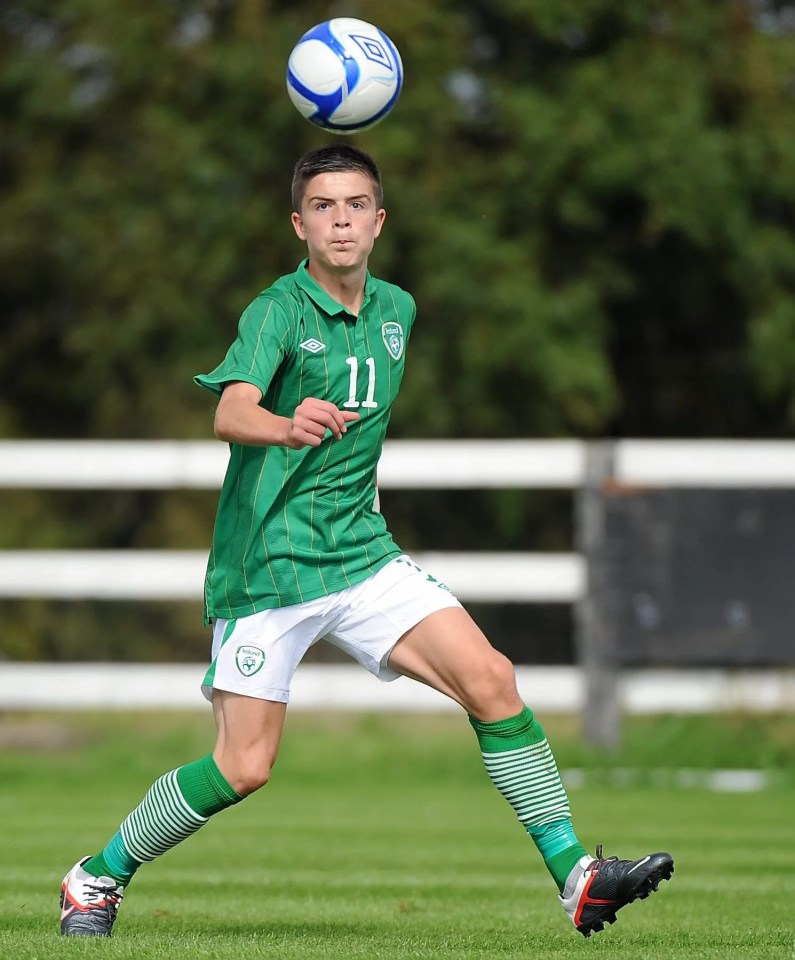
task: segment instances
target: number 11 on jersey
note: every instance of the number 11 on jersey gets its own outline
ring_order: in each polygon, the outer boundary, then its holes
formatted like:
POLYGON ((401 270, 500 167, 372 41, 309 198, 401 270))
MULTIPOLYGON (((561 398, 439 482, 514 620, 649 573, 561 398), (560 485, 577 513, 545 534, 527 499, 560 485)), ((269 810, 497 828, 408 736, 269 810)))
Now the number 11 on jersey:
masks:
POLYGON ((346 362, 350 368, 349 391, 348 399, 342 404, 346 408, 356 408, 360 406, 364 408, 376 408, 379 404, 374 400, 375 390, 375 360, 371 357, 367 357, 365 361, 368 368, 368 385, 366 397, 361 403, 356 399, 359 363, 356 357, 347 357, 346 362))

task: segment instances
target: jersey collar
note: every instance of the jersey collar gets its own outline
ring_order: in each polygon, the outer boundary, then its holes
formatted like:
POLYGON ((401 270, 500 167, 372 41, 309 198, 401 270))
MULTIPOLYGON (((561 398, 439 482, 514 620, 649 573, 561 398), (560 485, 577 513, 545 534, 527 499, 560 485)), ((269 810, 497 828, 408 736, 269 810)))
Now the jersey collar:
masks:
MULTIPOLYGON (((346 308, 327 293, 314 279, 308 272, 308 257, 300 263, 296 275, 296 280, 298 284, 307 294, 319 308, 329 315, 333 316, 342 314, 346 318, 355 320, 356 316, 350 313, 346 308)), ((375 288, 375 282, 368 270, 366 277, 364 296, 361 310, 365 308, 375 288)))

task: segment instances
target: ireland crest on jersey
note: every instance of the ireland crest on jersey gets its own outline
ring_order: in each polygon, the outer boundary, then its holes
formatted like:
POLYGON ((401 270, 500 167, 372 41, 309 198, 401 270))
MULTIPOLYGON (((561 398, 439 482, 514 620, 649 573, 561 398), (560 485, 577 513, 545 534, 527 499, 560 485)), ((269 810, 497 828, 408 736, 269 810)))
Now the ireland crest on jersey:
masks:
POLYGON ((404 349, 404 335, 403 330, 400 324, 396 322, 387 322, 382 325, 382 337, 389 353, 394 361, 398 361, 402 357, 404 349))
POLYGON ((262 667, 265 661, 265 653, 259 647, 248 645, 241 645, 236 652, 235 659, 237 668, 242 675, 248 677, 252 676, 258 672, 262 667))

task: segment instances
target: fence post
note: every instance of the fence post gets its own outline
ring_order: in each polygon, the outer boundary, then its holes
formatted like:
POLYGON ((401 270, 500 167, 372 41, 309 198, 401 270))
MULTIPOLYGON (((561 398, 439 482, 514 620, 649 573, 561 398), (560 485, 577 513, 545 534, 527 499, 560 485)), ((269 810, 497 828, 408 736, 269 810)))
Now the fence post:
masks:
POLYGON ((582 722, 584 739, 596 745, 617 749, 621 736, 621 706, 619 700, 619 664, 617 659, 610 615, 609 598, 606 594, 606 534, 605 487, 614 472, 615 443, 608 441, 600 441, 587 444, 584 482, 575 495, 575 535, 577 551, 583 556, 586 566, 586 588, 582 598, 575 606, 575 632, 577 656, 583 672, 585 688, 582 722))

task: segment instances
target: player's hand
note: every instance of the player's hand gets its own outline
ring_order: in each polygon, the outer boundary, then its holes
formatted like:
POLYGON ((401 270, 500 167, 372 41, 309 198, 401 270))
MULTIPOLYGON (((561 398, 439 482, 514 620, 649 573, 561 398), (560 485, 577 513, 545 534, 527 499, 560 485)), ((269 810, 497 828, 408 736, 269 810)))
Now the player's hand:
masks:
POLYGON ((347 424, 360 418, 358 413, 341 410, 331 402, 315 398, 305 398, 296 409, 287 429, 286 445, 293 449, 300 449, 306 446, 316 447, 320 445, 328 428, 337 440, 347 431, 347 424))

